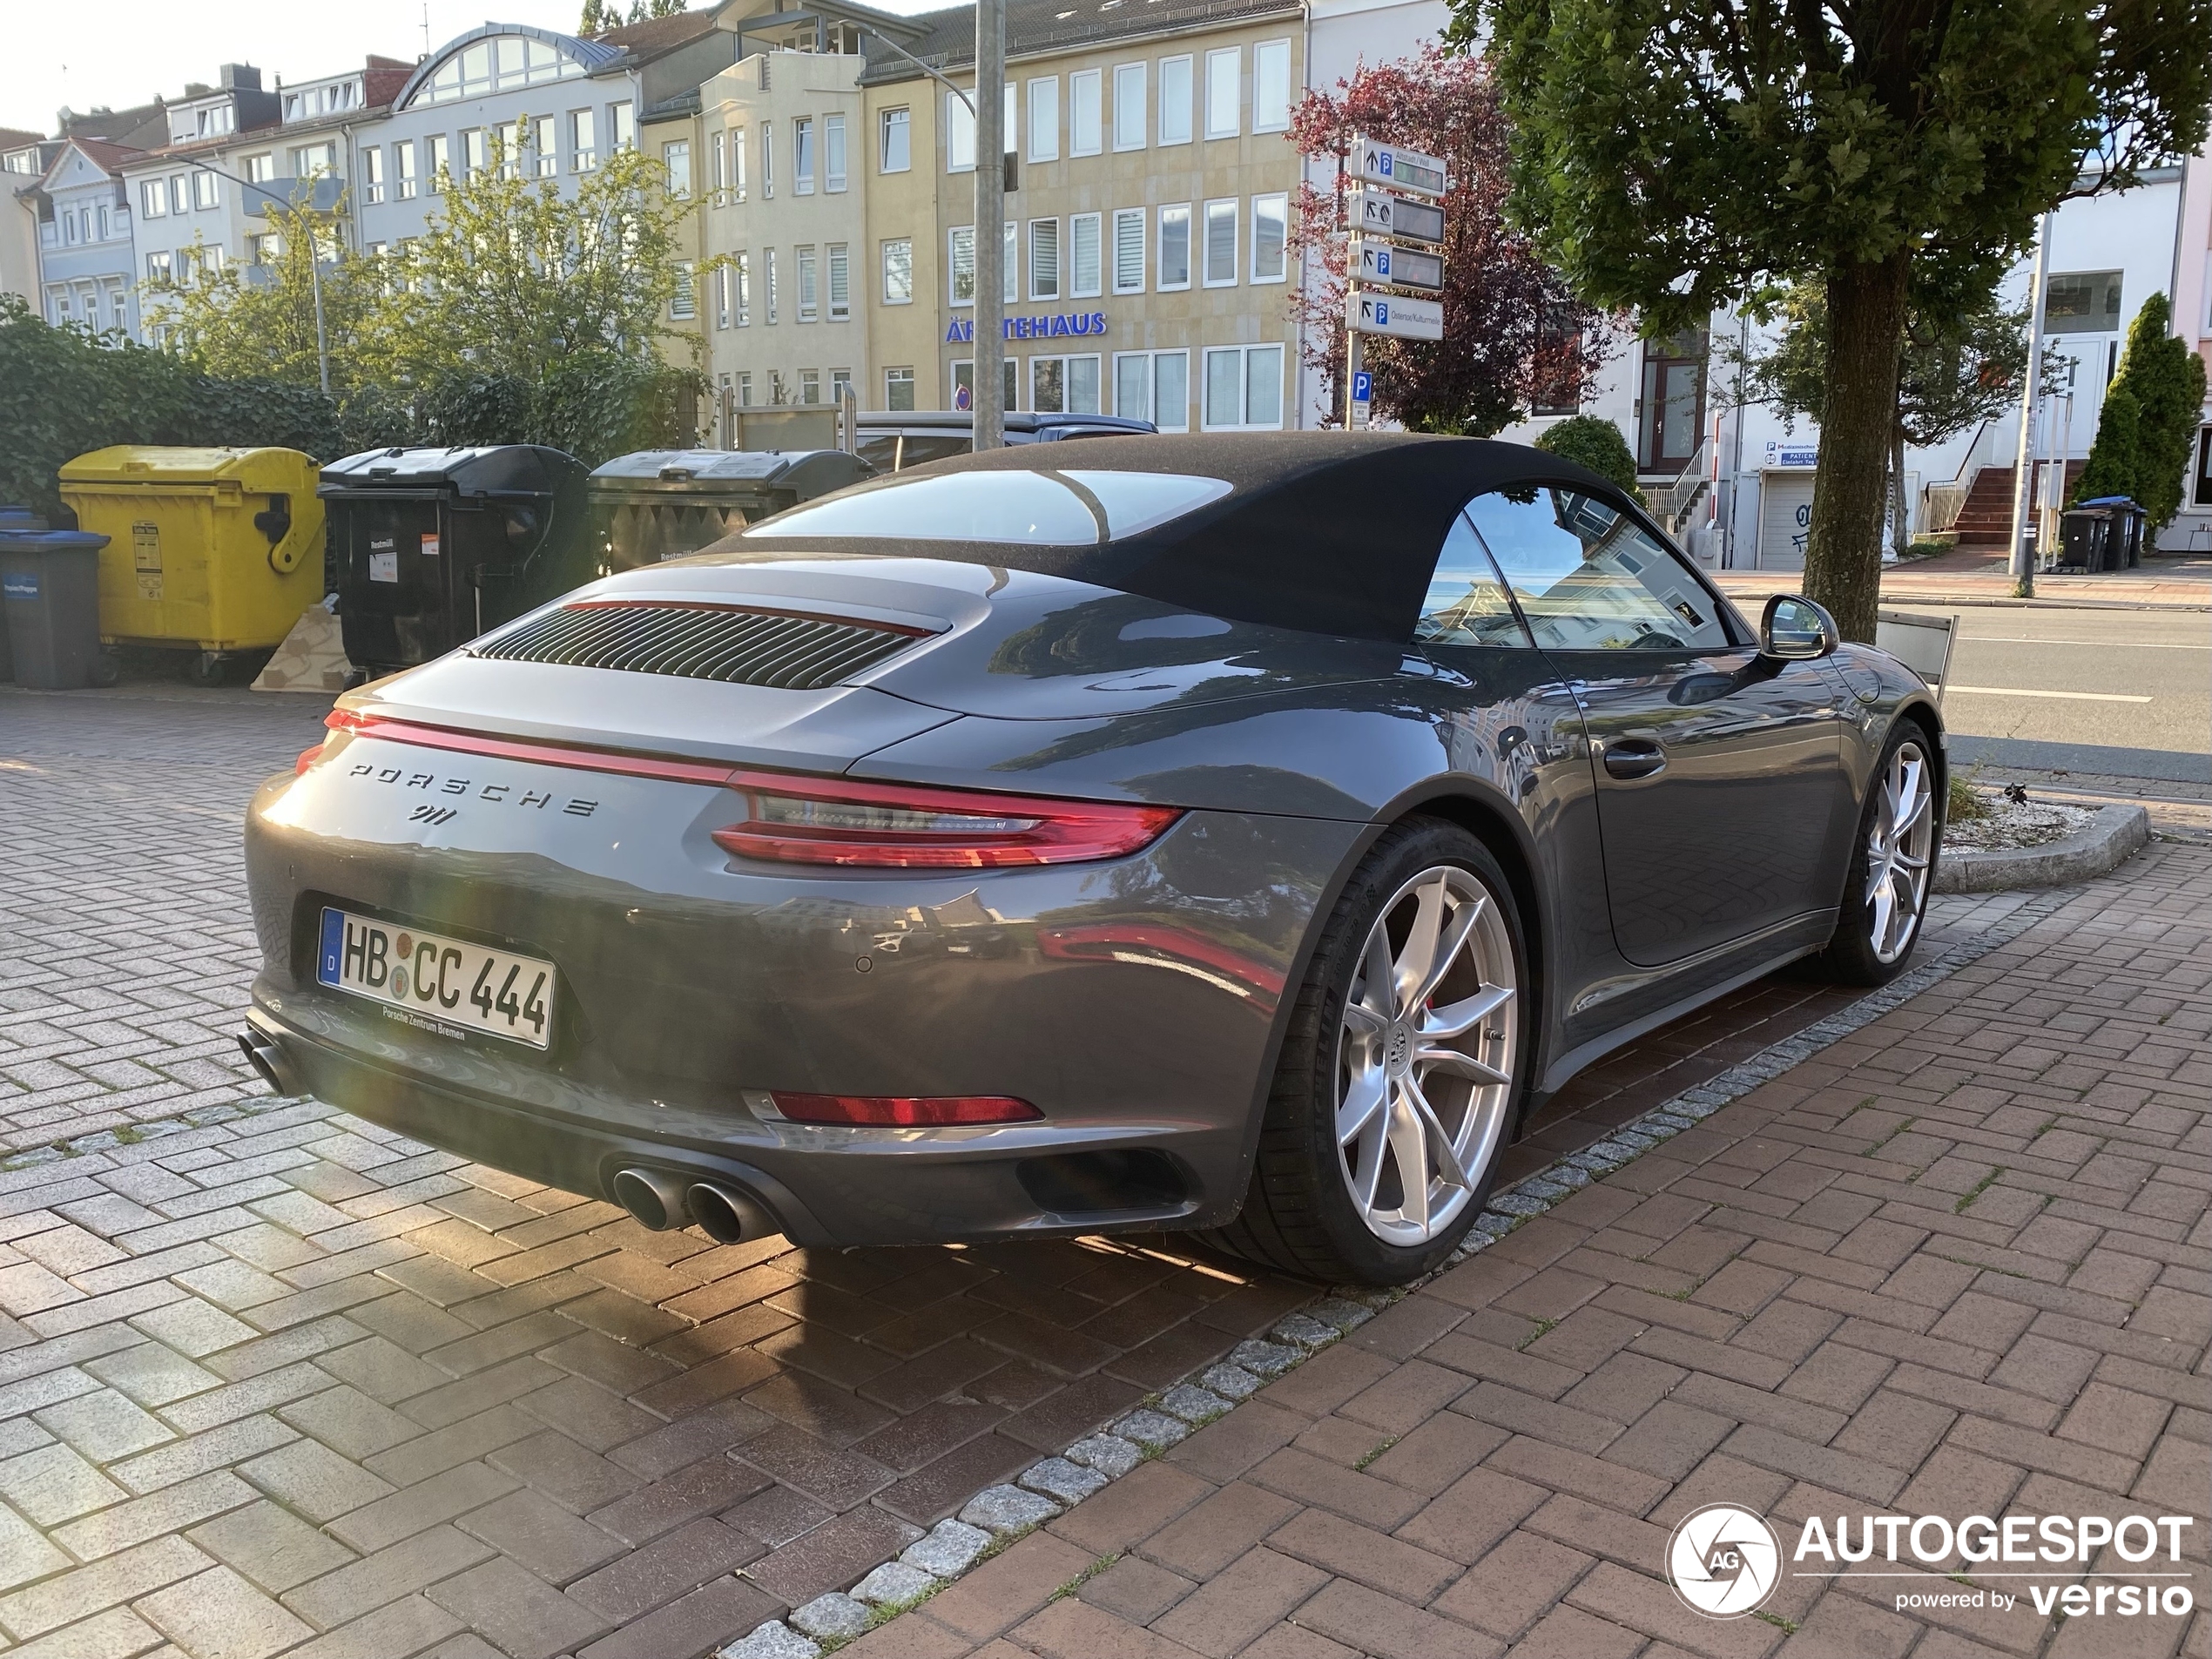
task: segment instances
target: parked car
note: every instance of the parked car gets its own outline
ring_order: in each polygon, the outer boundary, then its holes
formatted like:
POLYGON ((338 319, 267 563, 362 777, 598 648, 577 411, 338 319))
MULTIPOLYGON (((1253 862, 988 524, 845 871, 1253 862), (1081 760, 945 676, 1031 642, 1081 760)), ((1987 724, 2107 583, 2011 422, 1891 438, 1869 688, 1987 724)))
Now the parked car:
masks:
MULTIPOLYGON (((880 472, 891 472, 972 452, 973 415, 966 410, 946 411, 864 412, 857 417, 857 453, 880 472)), ((1007 412, 1003 420, 1008 445, 1153 433, 1158 428, 1150 421, 1101 415, 1007 412)))
POLYGON ((245 1044, 272 1080, 471 1158, 623 1204, 644 1224, 839 1246, 1187 1227, 1288 1271, 1390 1284, 1433 1268, 1464 1235, 1531 1109, 1608 1049, 1797 959, 1857 985, 1899 972, 1920 931, 1945 799, 1940 717, 1928 688, 1890 657, 1839 641, 1817 605, 1777 597, 1754 629, 1613 485, 1559 458, 1508 444, 1400 434, 1141 436, 1069 450, 1024 445, 875 480, 757 523, 714 550, 604 579, 430 664, 342 698, 324 744, 256 797, 246 829, 253 912, 264 954, 245 1044))

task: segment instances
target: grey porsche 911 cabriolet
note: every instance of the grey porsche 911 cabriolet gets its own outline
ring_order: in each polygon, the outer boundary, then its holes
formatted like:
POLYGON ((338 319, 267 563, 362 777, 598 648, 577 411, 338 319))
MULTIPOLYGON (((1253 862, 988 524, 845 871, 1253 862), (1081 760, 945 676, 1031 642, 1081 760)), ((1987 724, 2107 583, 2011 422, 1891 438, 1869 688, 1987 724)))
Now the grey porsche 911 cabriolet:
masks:
POLYGON ((1777 597, 1754 630, 1615 487, 1564 461, 1508 443, 1393 434, 1159 436, 1010 449, 932 464, 767 518, 700 555, 617 575, 340 703, 325 743, 258 793, 246 834, 263 966, 244 1044, 270 1080, 485 1163, 620 1203, 647 1225, 845 1246, 1185 1227, 1286 1271, 1388 1284, 1433 1267, 1464 1235, 1531 1105, 1607 1050, 1793 958, 1860 985, 1897 974, 1918 936, 1941 831, 1942 726, 1928 688, 1889 657, 1840 642, 1818 606, 1777 597))

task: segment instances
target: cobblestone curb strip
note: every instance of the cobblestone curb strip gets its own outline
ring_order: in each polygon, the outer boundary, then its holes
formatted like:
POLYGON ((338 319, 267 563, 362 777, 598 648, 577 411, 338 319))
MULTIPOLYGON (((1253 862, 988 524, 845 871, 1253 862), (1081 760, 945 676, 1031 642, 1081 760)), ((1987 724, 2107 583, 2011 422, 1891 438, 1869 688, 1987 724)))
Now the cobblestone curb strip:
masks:
MULTIPOLYGON (((1416 1288, 1392 1291, 1337 1291, 1278 1320, 1266 1339, 1246 1340, 1230 1355, 1103 1429, 1031 1466, 1011 1484, 988 1487, 892 1562, 878 1568, 848 1591, 827 1594, 719 1649, 714 1659, 819 1659, 941 1590, 983 1561, 1183 1440, 1416 1288)), ((1432 1279, 1447 1271, 1560 1202, 1897 1008, 1930 987, 2010 941, 2060 908, 2079 889, 2063 888, 2040 894, 1992 927, 1829 1016, 1653 1109, 1608 1137, 1494 1195, 1463 1244, 1432 1279)))
POLYGON ((2073 835, 2038 846, 2012 849, 1946 849, 1938 865, 1932 887, 1939 894, 1986 893, 2019 888, 2051 887, 2074 883, 2109 873, 2145 846, 2150 839, 2148 813, 2141 806, 2112 806, 2099 809, 2088 825, 2073 835))

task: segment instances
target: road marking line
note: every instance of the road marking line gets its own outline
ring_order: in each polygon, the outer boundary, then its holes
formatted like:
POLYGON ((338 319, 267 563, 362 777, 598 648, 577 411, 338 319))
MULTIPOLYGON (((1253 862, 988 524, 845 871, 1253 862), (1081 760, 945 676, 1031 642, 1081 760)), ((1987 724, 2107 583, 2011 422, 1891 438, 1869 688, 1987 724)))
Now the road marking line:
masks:
POLYGON ((2030 698, 2099 701, 2133 704, 2148 704, 2154 700, 2151 696, 2142 695, 2101 693, 2018 688, 1990 687, 1952 684, 1945 688, 1947 692, 1992 695, 2030 698))
POLYGON ((2202 644, 2128 641, 2094 641, 2061 638, 2033 638, 2025 637, 1990 636, 1977 634, 1960 634, 1955 637, 1961 642, 2072 646, 2101 649, 2139 650, 2143 649, 2166 649, 2195 651, 2212 651, 2212 643, 2202 644))

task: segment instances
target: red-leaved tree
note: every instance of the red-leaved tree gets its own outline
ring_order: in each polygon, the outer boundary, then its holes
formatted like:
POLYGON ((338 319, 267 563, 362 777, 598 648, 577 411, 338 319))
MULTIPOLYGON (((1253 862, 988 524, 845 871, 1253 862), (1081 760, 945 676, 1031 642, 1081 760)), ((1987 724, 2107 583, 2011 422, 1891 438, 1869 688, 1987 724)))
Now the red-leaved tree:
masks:
MULTIPOLYGON (((1335 93, 1311 91, 1295 110, 1290 137, 1307 158, 1342 159, 1358 134, 1440 156, 1448 172, 1443 341, 1431 343, 1368 336, 1363 362, 1372 376, 1374 411, 1412 429, 1487 436, 1538 408, 1572 407, 1578 389, 1610 354, 1616 334, 1611 319, 1580 301, 1501 215, 1509 188, 1509 128, 1486 63, 1432 44, 1413 58, 1378 66, 1359 65, 1335 93)), ((1305 329, 1306 359, 1330 380, 1332 423, 1343 420, 1347 239, 1343 233, 1350 175, 1339 168, 1332 185, 1301 185, 1292 214, 1291 244, 1305 254, 1307 283, 1291 301, 1305 329)))

